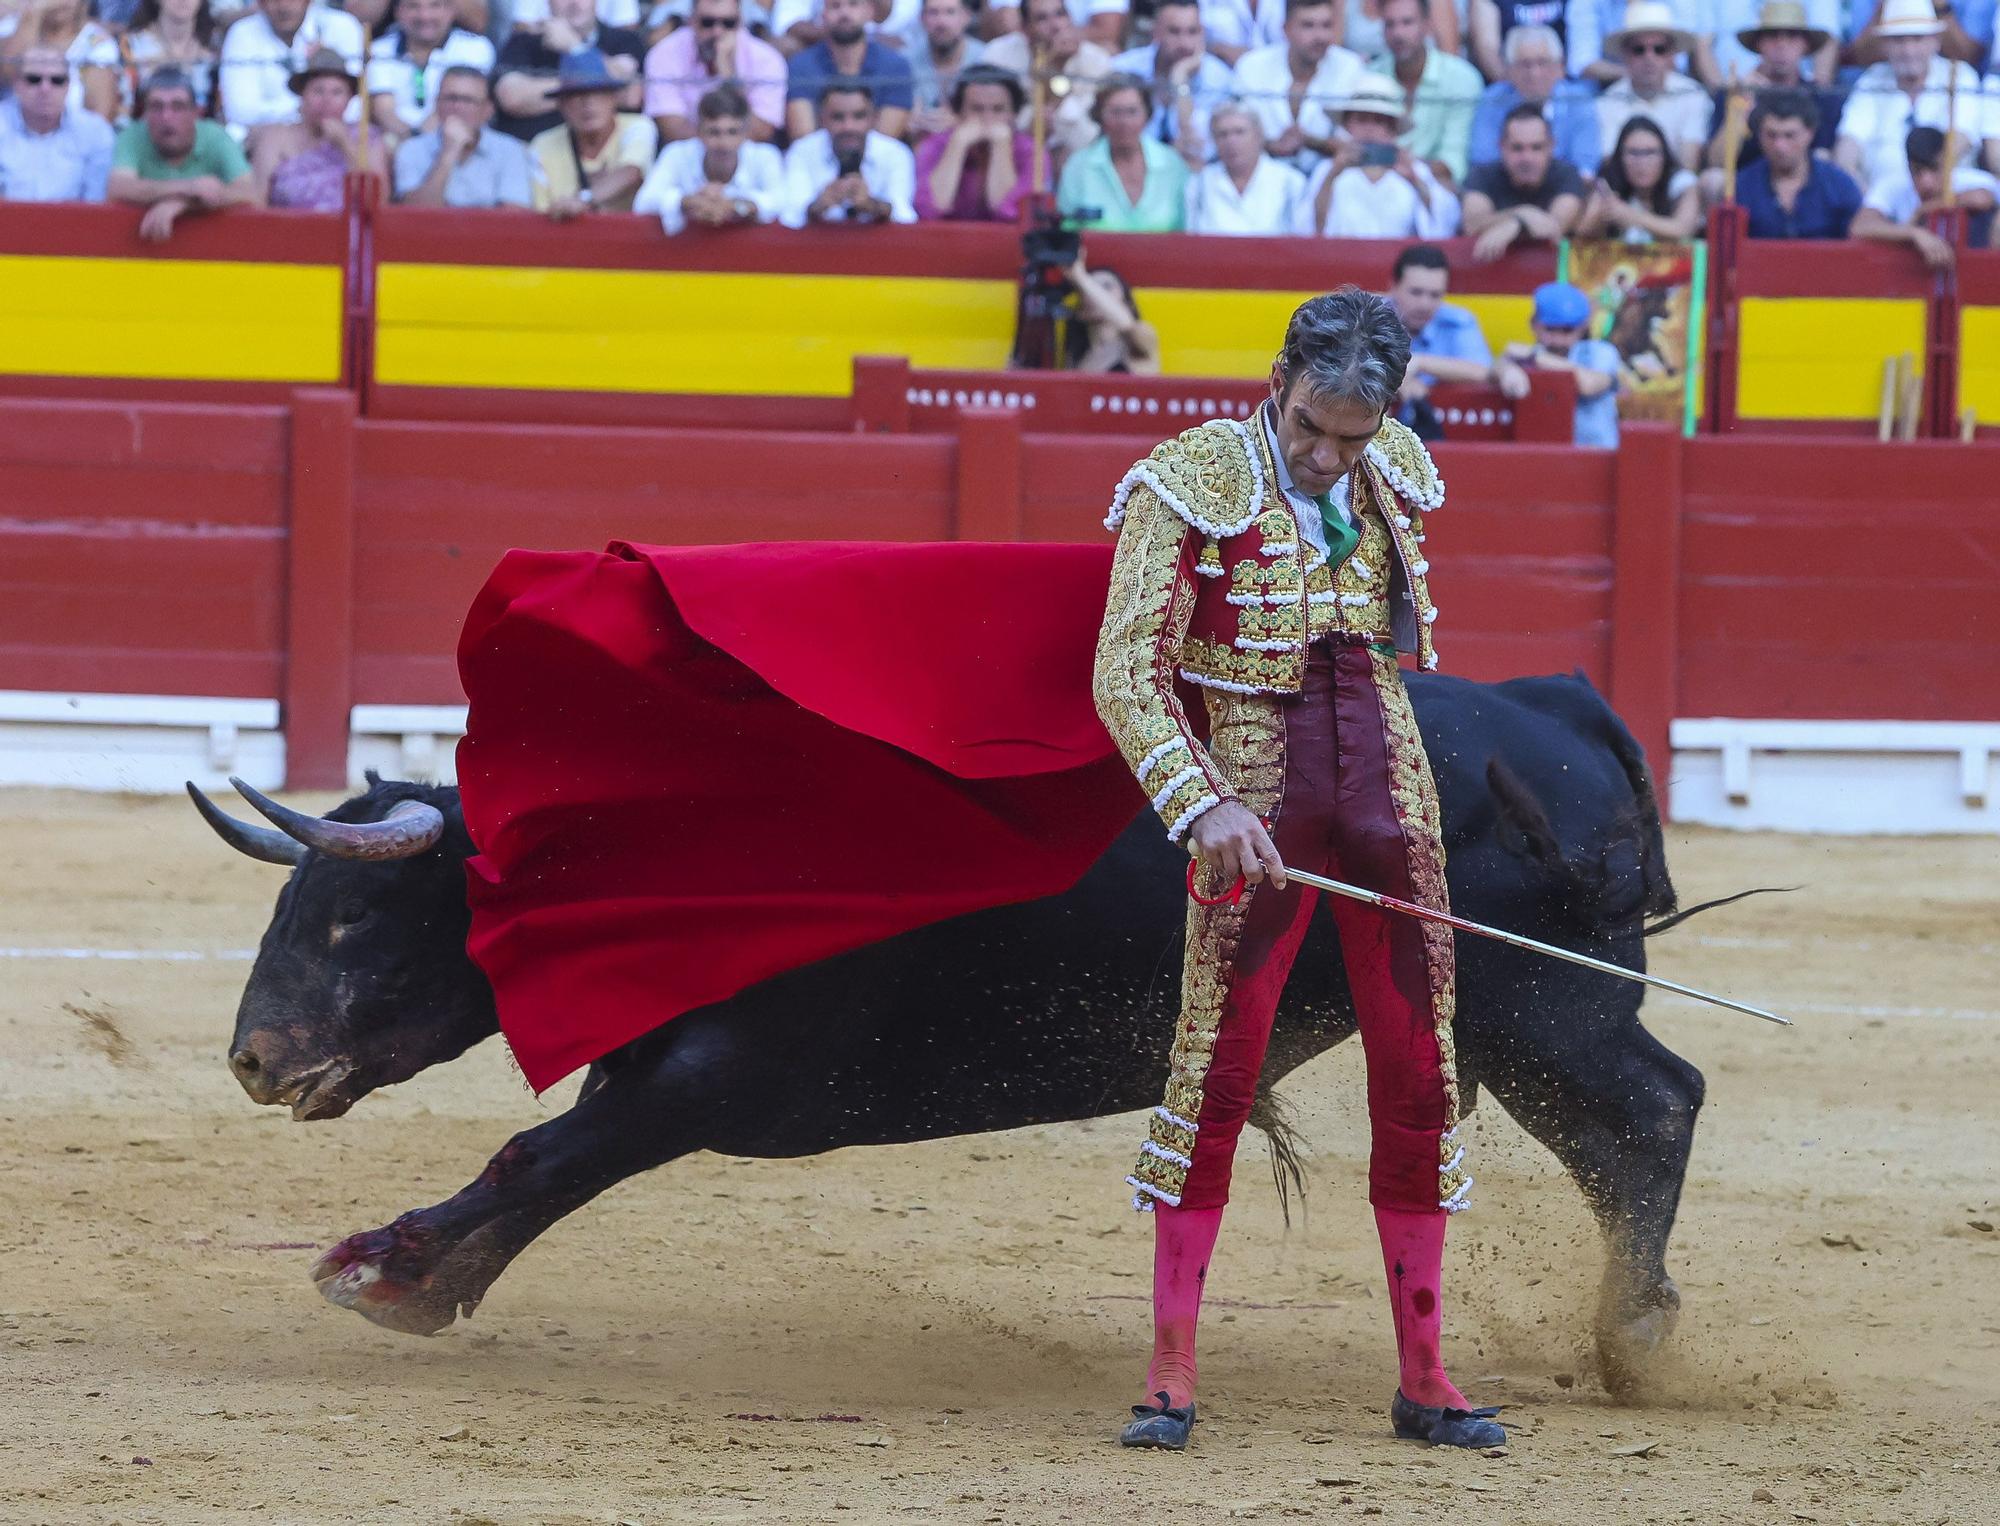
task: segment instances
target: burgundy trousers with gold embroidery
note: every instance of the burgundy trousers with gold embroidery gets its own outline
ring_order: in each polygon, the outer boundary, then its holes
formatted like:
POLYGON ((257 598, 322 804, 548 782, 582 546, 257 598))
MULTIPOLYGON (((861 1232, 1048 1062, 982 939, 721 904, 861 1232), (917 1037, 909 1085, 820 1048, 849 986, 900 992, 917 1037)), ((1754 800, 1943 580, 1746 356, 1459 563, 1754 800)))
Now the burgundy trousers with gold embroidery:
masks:
MULTIPOLYGON (((1311 649, 1302 693, 1275 701, 1282 730, 1282 778, 1273 803, 1244 790, 1245 803, 1263 811, 1285 865, 1334 877, 1423 904, 1445 907, 1443 856, 1434 785, 1394 663, 1360 645, 1322 641, 1311 649)), ((1451 1044, 1452 950, 1449 931, 1342 897, 1330 897, 1365 1054, 1372 1141, 1368 1196, 1375 1206, 1414 1211, 1461 1206, 1466 1185, 1452 1135, 1458 1104, 1451 1044)), ((1236 1145, 1256 1092, 1277 1004, 1321 893, 1295 884, 1280 892, 1266 884, 1249 890, 1237 908, 1198 908, 1190 920, 1189 973, 1204 958, 1218 961, 1223 990, 1180 1202, 1185 1208, 1216 1207, 1226 1202, 1236 1145)))

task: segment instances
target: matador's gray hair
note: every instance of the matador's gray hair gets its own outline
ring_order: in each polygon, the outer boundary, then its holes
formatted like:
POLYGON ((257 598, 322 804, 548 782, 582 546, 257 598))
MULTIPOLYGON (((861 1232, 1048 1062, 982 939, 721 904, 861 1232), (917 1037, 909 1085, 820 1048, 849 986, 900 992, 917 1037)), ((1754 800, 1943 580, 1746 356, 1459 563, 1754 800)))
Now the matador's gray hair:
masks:
POLYGON ((1387 411, 1394 406, 1411 357, 1410 336, 1389 300, 1348 284, 1331 293, 1309 299, 1293 313, 1276 363, 1285 391, 1302 384, 1308 395, 1355 402, 1373 411, 1387 411))

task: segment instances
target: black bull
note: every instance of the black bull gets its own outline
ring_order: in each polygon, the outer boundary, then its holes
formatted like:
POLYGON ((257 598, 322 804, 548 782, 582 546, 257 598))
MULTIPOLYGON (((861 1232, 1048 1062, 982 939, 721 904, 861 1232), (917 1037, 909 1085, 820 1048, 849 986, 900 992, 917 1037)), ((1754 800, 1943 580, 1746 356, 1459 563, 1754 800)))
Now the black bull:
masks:
MULTIPOLYGON (((474 1309, 509 1262, 552 1224, 622 1179, 698 1150, 773 1158, 1103 1116, 1157 1103, 1178 993, 1185 856, 1145 814, 1067 894, 948 920, 781 976, 665 1025, 594 1064, 571 1110, 512 1139, 460 1193, 335 1246, 313 1269, 324 1296, 388 1328, 431 1335, 474 1309)), ((321 820, 260 803, 289 835, 232 821, 195 793, 206 817, 237 848, 293 865, 242 998, 229 1062, 254 1101, 289 1104, 298 1118, 336 1117, 369 1091, 450 1059, 497 1030, 490 988, 466 952, 462 861, 472 850, 453 789, 378 781, 321 820)), ((1456 1043, 1465 1098, 1483 1086, 1561 1161, 1588 1199, 1610 1249, 1596 1326, 1607 1378, 1626 1386, 1673 1325, 1680 1299, 1663 1263, 1705 1086, 1699 1072, 1643 1029, 1639 986, 1473 937, 1460 937, 1456 1043)), ((1461 913, 1642 969, 1647 920, 1674 910, 1657 807, 1638 746, 1583 679, 1534 677, 1491 686, 1419 675, 1409 685, 1442 794, 1452 897, 1461 913)), ((1356 1031, 1330 917, 1318 917, 1278 1015, 1264 1087, 1356 1031)), ((1287 1153, 1284 1125, 1267 1099, 1259 1110, 1279 1159, 1287 1153)), ((1116 1178, 1105 1181, 1105 1211, 1124 1203, 1116 1178)))

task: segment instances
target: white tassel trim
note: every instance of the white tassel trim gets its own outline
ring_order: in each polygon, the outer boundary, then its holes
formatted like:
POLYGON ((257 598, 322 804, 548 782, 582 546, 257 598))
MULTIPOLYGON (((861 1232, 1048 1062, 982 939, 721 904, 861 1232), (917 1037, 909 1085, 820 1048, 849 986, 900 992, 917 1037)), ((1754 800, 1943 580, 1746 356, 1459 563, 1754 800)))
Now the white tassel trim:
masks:
POLYGON ((1152 797, 1151 805, 1155 812, 1161 811, 1183 784, 1205 777, 1199 764, 1191 763, 1171 776, 1166 783, 1152 797))
POLYGON ((1310 594, 1308 598, 1308 604, 1325 604, 1334 603, 1338 597, 1336 591, 1330 589, 1310 594))
POLYGON ((1428 625, 1435 623, 1439 613, 1438 609, 1434 606, 1423 612, 1421 618, 1424 624, 1428 625))
POLYGON ((1440 1206, 1445 1213, 1454 1214, 1465 1210, 1471 1206, 1468 1199, 1475 1179, 1468 1177, 1449 1197, 1441 1201, 1440 1206))
POLYGON ((1142 1181, 1135 1176, 1127 1176, 1126 1183, 1136 1189, 1132 1204, 1136 1211, 1151 1212, 1154 1205, 1151 1200, 1155 1199, 1169 1206, 1178 1207, 1181 1201, 1180 1196, 1168 1193, 1164 1190, 1142 1181))
POLYGON ((1177 842, 1194 819, 1207 809, 1220 803, 1220 797, 1212 793, 1204 795, 1191 806, 1169 826, 1169 842, 1177 842))
POLYGON ((1434 483, 1427 487, 1421 487, 1390 459, 1377 443, 1371 442, 1365 453, 1400 497, 1428 511, 1439 509, 1444 501, 1444 482, 1433 466, 1434 483))
POLYGON ((1422 532, 1417 532, 1413 538, 1416 543, 1421 544, 1426 540, 1426 534, 1422 532))
POLYGON ((1233 639, 1233 646, 1239 649, 1272 652, 1297 652, 1300 648, 1297 642, 1286 640, 1261 640, 1239 636, 1233 639))
POLYGON ((1261 607, 1265 602, 1265 596, 1257 594, 1232 594, 1225 596, 1225 602, 1231 605, 1241 607, 1261 607))
POLYGON ((1435 671, 1438 667, 1438 658, 1435 651, 1422 660, 1421 665, 1422 669, 1428 671, 1435 671))
POLYGON ((1374 575, 1372 570, 1358 556, 1350 557, 1349 565, 1358 577, 1364 579, 1372 578, 1374 575))
POLYGON ((1233 681, 1202 676, 1183 668, 1178 671, 1181 678, 1198 686, 1246 695, 1275 694, 1282 691, 1272 687, 1241 684, 1233 681))
POLYGON ((1219 565, 1212 566, 1198 560, 1194 569, 1198 575, 1211 578, 1224 576, 1226 569, 1219 565))
POLYGON ((1156 1107, 1153 1111, 1156 1116, 1173 1125, 1192 1133, 1198 1133, 1198 1124, 1182 1118, 1175 1114, 1165 1106, 1161 1105, 1156 1107))
POLYGON ((1148 775, 1166 758, 1178 750, 1187 749, 1189 745, 1185 737, 1176 736, 1154 748, 1142 759, 1135 771, 1138 781, 1143 785, 1148 775))
POLYGON ((1269 542, 1262 544, 1261 548, 1262 553, 1268 556, 1286 556, 1295 555, 1298 550, 1298 542, 1269 542))
POLYGON ((1439 1167, 1440 1174, 1446 1174, 1456 1169, 1462 1162, 1466 1152, 1465 1147, 1461 1145, 1457 1149, 1449 1161, 1439 1167))
POLYGON ((1302 570, 1305 574, 1309 574, 1327 564, 1329 552, 1324 548, 1313 546, 1309 544, 1310 555, 1302 570))
POLYGON ((1261 499, 1261 491, 1252 500, 1252 508, 1239 523, 1225 524, 1212 521, 1194 511, 1166 486, 1148 462, 1140 462, 1127 472, 1116 488, 1111 509, 1104 522, 1106 528, 1115 532, 1120 528, 1125 516, 1127 503, 1133 490, 1142 484, 1150 488, 1170 510, 1190 525, 1219 540, 1242 533, 1256 518, 1256 505, 1261 499))
POLYGON ((1148 1138, 1142 1144, 1141 1149, 1142 1153, 1166 1160, 1185 1169, 1192 1166, 1191 1158, 1160 1145, 1148 1138))
POLYGON ((1371 595, 1364 593, 1347 593, 1338 595, 1338 603, 1343 607, 1352 608, 1363 607, 1371 602, 1371 595))
POLYGON ((1398 529, 1409 530, 1412 526, 1412 519, 1408 516, 1400 513, 1395 516, 1395 523, 1398 529))
POLYGON ((1422 576, 1428 572, 1430 565, 1427 560, 1420 559, 1409 569, 1414 576, 1422 576))
POLYGON ((1227 419, 1222 421, 1235 433, 1244 452, 1252 478, 1251 502, 1254 514, 1265 498, 1266 485, 1257 447, 1248 425, 1238 420, 1227 419))

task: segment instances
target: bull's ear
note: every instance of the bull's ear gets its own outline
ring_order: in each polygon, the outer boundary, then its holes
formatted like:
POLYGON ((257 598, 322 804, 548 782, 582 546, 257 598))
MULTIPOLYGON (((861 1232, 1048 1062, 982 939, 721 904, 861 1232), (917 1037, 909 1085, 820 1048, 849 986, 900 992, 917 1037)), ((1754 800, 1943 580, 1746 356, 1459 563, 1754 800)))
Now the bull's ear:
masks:
POLYGON ((383 781, 378 771, 371 768, 364 770, 364 781, 371 789, 380 785, 383 781))

